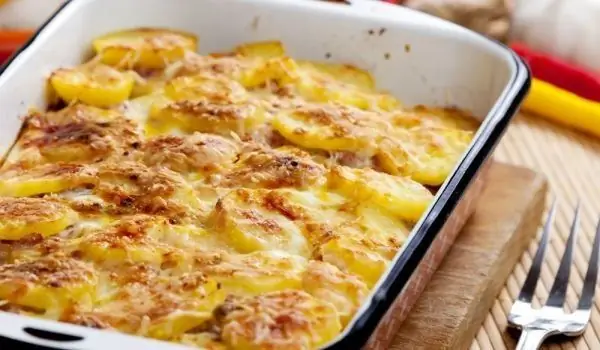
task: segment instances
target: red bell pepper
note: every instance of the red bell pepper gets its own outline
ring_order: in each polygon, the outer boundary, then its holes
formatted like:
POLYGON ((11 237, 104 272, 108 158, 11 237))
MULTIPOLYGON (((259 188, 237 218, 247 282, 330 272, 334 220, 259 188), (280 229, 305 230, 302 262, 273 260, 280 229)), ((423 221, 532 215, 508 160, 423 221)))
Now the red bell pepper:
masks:
POLYGON ((593 101, 600 102, 600 75, 588 71, 582 68, 546 54, 535 51, 520 43, 514 43, 509 46, 529 64, 533 76, 538 79, 544 81, 564 90, 568 91, 581 97, 593 101))
POLYGON ((29 38, 33 35, 33 31, 29 30, 0 30, 0 64, 4 63, 13 53, 29 40, 29 38))

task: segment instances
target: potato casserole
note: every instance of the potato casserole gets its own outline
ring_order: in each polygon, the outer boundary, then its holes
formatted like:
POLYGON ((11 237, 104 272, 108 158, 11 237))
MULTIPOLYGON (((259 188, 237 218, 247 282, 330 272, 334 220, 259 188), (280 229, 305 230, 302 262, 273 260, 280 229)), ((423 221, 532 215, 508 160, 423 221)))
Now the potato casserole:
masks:
POLYGON ((195 35, 164 28, 134 28, 106 34, 93 41, 94 57, 80 66, 59 68, 50 75, 48 110, 32 110, 24 118, 24 128, 0 169, 0 310, 86 326, 112 330, 210 349, 312 349, 326 344, 342 332, 385 270, 469 144, 479 124, 464 111, 426 106, 406 107, 395 97, 377 90, 370 74, 353 66, 329 63, 330 55, 315 63, 286 56, 284 46, 276 41, 249 43, 226 52, 200 56, 195 35))

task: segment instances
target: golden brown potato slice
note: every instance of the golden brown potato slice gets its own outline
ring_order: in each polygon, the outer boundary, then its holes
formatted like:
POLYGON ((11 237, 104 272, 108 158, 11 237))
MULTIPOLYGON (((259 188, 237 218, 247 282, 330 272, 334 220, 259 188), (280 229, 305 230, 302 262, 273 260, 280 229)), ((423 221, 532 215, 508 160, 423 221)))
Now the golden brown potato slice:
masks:
POLYGON ((282 291, 269 293, 250 298, 232 298, 226 301, 220 308, 223 339, 229 348, 251 350, 280 348, 285 349, 305 349, 318 348, 334 338, 341 330, 341 324, 336 309, 329 303, 321 301, 302 291, 282 291))
POLYGON ((311 260, 303 277, 302 286, 304 290, 318 299, 328 302, 334 305, 340 316, 342 324, 345 326, 352 317, 368 294, 369 289, 365 283, 360 280, 357 276, 343 272, 333 265, 328 263, 315 260, 311 260))
POLYGON ((118 266, 131 263, 142 263, 149 264, 155 267, 167 267, 188 270, 187 266, 193 258, 194 252, 206 249, 220 250, 223 246, 217 237, 198 227, 191 225, 183 225, 173 224, 163 217, 138 214, 139 215, 126 216, 115 222, 87 233, 84 237, 78 240, 78 249, 83 256, 105 266, 118 266))
POLYGON ((101 107, 108 107, 116 105, 128 99, 132 92, 134 85, 134 78, 130 74, 121 72, 109 66, 101 64, 94 64, 92 65, 85 65, 73 68, 62 68, 53 72, 50 78, 50 83, 53 88, 61 99, 68 103, 79 101, 92 106, 101 107))
POLYGON ((371 149, 379 136, 379 131, 373 127, 373 120, 371 116, 359 110, 346 108, 334 105, 311 105, 288 111, 282 111, 275 116, 272 122, 273 127, 286 139, 295 144, 308 149, 320 149, 332 151, 363 151, 371 149))
POLYGON ((167 29, 145 28, 137 28, 133 29, 109 33, 93 40, 93 47, 95 51, 100 57, 101 61, 106 64, 119 67, 138 67, 151 69, 162 68, 175 61, 180 60, 185 56, 186 52, 192 52, 197 50, 197 39, 193 34, 167 29))
POLYGON ((285 200, 277 192, 261 189, 249 189, 242 188, 233 190, 219 200, 209 218, 208 226, 210 230, 224 236, 229 244, 242 253, 248 253, 261 250, 281 250, 305 257, 310 256, 310 247, 301 230, 290 216, 280 210, 272 203, 285 200))
POLYGON ((165 256, 175 260, 178 255, 182 255, 181 251, 156 239, 160 230, 166 228, 163 218, 153 218, 143 215, 126 217, 110 226, 102 228, 88 234, 79 241, 78 249, 84 257, 99 263, 117 265, 130 262, 136 263, 140 262, 160 266, 165 256))
POLYGON ((326 180, 325 168, 311 159, 310 154, 293 148, 271 149, 260 148, 242 153, 233 168, 218 178, 213 184, 224 187, 266 188, 278 188, 289 187, 300 189, 323 185, 326 180))
POLYGON ((293 84, 300 78, 298 65, 296 61, 286 56, 281 56, 258 61, 250 68, 243 70, 239 78, 240 83, 247 88, 251 89, 255 88, 274 87, 274 86, 281 87, 289 84, 293 84))
POLYGON ((11 264, 0 265, 0 299, 46 312, 49 317, 58 317, 62 311, 69 307, 74 307, 75 301, 80 308, 90 307, 94 299, 98 277, 91 264, 59 254, 39 257, 36 261, 21 261, 11 264))
POLYGON ((390 122, 392 127, 388 133, 388 137, 381 140, 378 146, 377 158, 382 168, 390 174, 409 176, 415 180, 424 184, 435 186, 440 186, 450 173, 468 147, 478 127, 477 121, 463 112, 449 108, 428 108, 421 105, 411 109, 394 112, 384 118, 390 122))
POLYGON ((145 264, 132 264, 126 265, 105 277, 107 285, 101 290, 102 293, 96 301, 93 310, 80 312, 76 309, 62 320, 72 323, 99 328, 113 328, 123 332, 131 333, 161 339, 169 339, 180 336, 185 332, 206 322, 211 316, 211 310, 225 299, 220 296, 217 283, 209 279, 202 273, 194 272, 182 274, 164 274, 161 270, 145 264))
POLYGON ((191 135, 181 136, 168 135, 155 137, 148 140, 142 145, 143 158, 144 163, 150 166, 161 165, 180 173, 203 173, 207 174, 232 165, 234 160, 240 151, 240 145, 234 141, 217 135, 211 134, 195 133, 191 135))
POLYGON ((153 105, 150 112, 148 123, 155 129, 167 132, 174 129, 189 133, 193 132, 212 133, 229 136, 233 133, 240 135, 245 135, 251 133, 264 124, 268 116, 265 110, 259 105, 248 102, 234 104, 222 101, 211 101, 206 99, 196 100, 162 101, 153 105))
POLYGON ((168 70, 174 77, 193 76, 197 75, 226 77, 238 81, 241 79, 245 71, 252 71, 260 62, 254 58, 241 56, 233 54, 225 55, 202 55, 192 52, 188 52, 182 60, 171 65, 168 70))
POLYGON ((370 201, 383 208, 400 218, 411 221, 417 221, 429 205, 433 197, 430 191, 419 183, 408 178, 381 173, 367 168, 363 169, 355 169, 342 166, 335 166, 330 173, 329 182, 330 188, 339 191, 358 202, 366 201, 370 201))
POLYGON ((215 264, 198 265, 194 267, 197 271, 201 271, 219 282, 227 294, 248 295, 257 295, 264 293, 289 289, 301 289, 302 276, 306 268, 307 262, 305 258, 282 251, 270 250, 268 251, 258 251, 247 254, 222 254, 219 263, 215 264))
POLYGON ((18 167, 5 170, 0 174, 0 196, 25 197, 53 193, 58 193, 75 187, 80 184, 80 175, 84 167, 80 165, 56 163, 54 164, 47 164, 25 170, 25 169, 18 167))
POLYGON ((39 234, 45 237, 51 236, 59 233, 69 226, 75 223, 78 217, 76 213, 67 206, 55 200, 39 198, 24 198, 0 197, 0 240, 18 240, 32 234, 39 234))
POLYGON ((285 56, 285 49, 281 42, 277 41, 260 41, 246 44, 236 47, 235 52, 239 55, 248 57, 267 59, 285 56))
POLYGON ((427 185, 438 186, 442 184, 454 168, 472 140, 473 132, 458 129, 442 127, 414 128, 406 131, 398 130, 393 132, 391 137, 380 142, 377 157, 382 168, 389 173, 404 176, 409 176, 416 181, 427 185))
POLYGON ((373 77, 368 71, 360 69, 351 65, 326 63, 306 61, 301 61, 300 64, 301 69, 305 70, 310 76, 323 81, 335 81, 339 84, 346 84, 351 87, 367 92, 371 92, 375 90, 375 82, 373 77))
POLYGON ((240 103, 248 100, 248 95, 244 87, 234 80, 228 79, 222 76, 204 75, 178 77, 168 82, 165 87, 165 96, 175 101, 207 99, 211 101, 229 103, 240 103))
POLYGON ((80 183, 93 186, 93 193, 117 206, 117 214, 131 214, 140 213, 162 215, 170 218, 175 221, 191 219, 201 214, 201 205, 192 187, 177 173, 162 167, 148 167, 138 162, 130 161, 103 162, 95 166, 90 166, 80 177, 80 183))
POLYGON ((127 74, 133 78, 134 84, 129 98, 136 98, 162 92, 166 84, 172 77, 167 74, 168 73, 167 69, 160 69, 144 71, 138 69, 137 71, 128 69, 127 74))
POLYGON ((23 162, 29 166, 42 163, 63 162, 91 163, 99 160, 126 155, 133 145, 138 144, 141 140, 137 125, 119 112, 112 110, 106 110, 82 104, 76 104, 67 107, 57 112, 36 113, 30 114, 27 118, 27 125, 16 146, 14 154, 9 157, 8 163, 23 162))
POLYGON ((460 110, 453 108, 436 108, 419 105, 409 109, 405 109, 392 112, 390 116, 393 125, 410 129, 415 128, 442 127, 475 132, 479 125, 478 121, 471 116, 460 110))
POLYGON ((309 62, 300 62, 297 71, 298 78, 292 83, 295 93, 313 102, 335 102, 356 107, 364 110, 389 111, 399 108, 402 104, 396 98, 389 94, 382 93, 375 91, 375 85, 370 73, 350 65, 309 62))

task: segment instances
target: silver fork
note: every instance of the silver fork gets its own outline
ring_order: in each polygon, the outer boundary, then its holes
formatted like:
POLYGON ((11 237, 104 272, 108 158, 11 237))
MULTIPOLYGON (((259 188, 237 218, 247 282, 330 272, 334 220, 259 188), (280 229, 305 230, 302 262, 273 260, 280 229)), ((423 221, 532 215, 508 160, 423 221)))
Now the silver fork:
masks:
POLYGON ((538 349, 547 337, 554 335, 561 334, 568 336, 577 336, 583 333, 590 319, 598 272, 600 237, 600 220, 597 226, 590 259, 577 309, 571 313, 566 313, 563 309, 568 283, 574 246, 578 229, 579 215, 579 204, 576 208, 565 251, 560 263, 558 271, 550 291, 548 299, 542 308, 534 309, 531 303, 540 273, 544 255, 548 242, 555 211, 556 203, 553 203, 544 226, 540 243, 525 281, 518 297, 511 309, 508 320, 510 326, 523 329, 516 350, 525 350, 538 349))

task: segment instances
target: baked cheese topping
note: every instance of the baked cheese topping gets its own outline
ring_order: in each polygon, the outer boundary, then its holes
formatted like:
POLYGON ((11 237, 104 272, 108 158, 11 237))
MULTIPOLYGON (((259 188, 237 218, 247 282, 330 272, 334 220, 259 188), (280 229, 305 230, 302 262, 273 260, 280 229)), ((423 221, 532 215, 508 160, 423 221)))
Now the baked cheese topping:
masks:
POLYGON ((58 68, 48 79, 53 98, 47 111, 33 110, 24 117, 24 130, 0 169, 0 309, 89 327, 102 328, 210 349, 314 349, 329 343, 347 326, 404 243, 412 227, 429 206, 437 186, 441 185, 469 144, 478 125, 467 114, 455 109, 404 106, 393 96, 378 91, 371 74, 352 66, 296 60, 288 56, 280 42, 257 42, 233 48, 231 52, 199 55, 196 36, 174 30, 143 28, 109 33, 93 41, 95 57, 79 66, 58 68))

